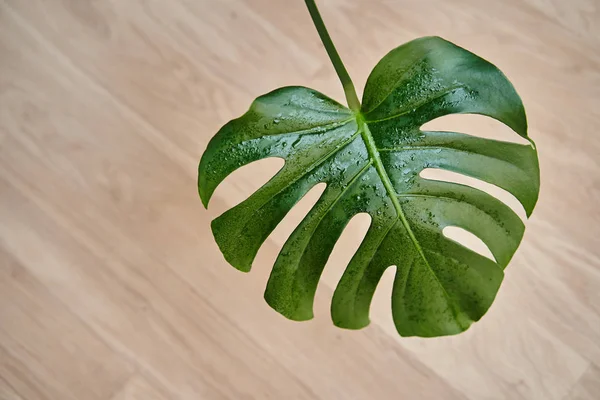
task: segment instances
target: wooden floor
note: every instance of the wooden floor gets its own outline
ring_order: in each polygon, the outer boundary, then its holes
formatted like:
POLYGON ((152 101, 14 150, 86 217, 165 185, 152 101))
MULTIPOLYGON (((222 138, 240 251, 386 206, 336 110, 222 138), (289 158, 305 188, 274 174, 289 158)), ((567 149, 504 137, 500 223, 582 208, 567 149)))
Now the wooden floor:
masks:
MULTIPOLYGON (((358 332, 334 328, 327 313, 333 289, 369 221, 359 216, 353 220, 335 250, 318 291, 314 321, 290 322, 268 308, 261 295, 279 247, 319 194, 315 188, 267 241, 249 275, 227 266, 210 234, 210 220, 254 191, 275 172, 280 164, 270 159, 239 170, 219 188, 208 212, 202 208, 196 189, 196 164, 209 139, 223 123, 243 113, 254 97, 283 85, 307 85, 342 101, 342 90, 301 0, 0 0, 0 400, 328 399, 492 399, 591 400, 600 398, 600 8, 599 0, 320 0, 323 15, 357 86, 361 88, 372 67, 390 49, 417 36, 440 35, 496 63, 515 84, 527 108, 531 134, 539 148, 542 176, 541 198, 494 305, 483 319, 463 335, 436 339, 399 338, 390 318, 388 273, 375 296, 371 326, 358 332)), ((513 138, 500 124, 470 115, 436 121, 441 127, 458 126, 467 133, 513 138)))

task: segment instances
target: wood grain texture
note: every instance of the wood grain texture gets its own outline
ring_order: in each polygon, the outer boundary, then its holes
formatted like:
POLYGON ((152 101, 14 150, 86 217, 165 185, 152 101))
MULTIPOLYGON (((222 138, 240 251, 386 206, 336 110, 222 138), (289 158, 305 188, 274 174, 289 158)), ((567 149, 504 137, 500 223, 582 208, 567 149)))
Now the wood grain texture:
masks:
MULTIPOLYGON (((440 35, 494 62, 514 83, 526 104, 531 132, 540 152, 542 191, 522 245, 512 261, 496 301, 484 319, 462 335, 436 339, 398 338, 390 318, 391 271, 387 272, 374 298, 371 326, 358 332, 334 328, 328 315, 333 288, 368 227, 368 218, 355 217, 335 248, 317 292, 315 320, 303 323, 290 322, 269 309, 261 296, 279 247, 317 198, 318 188, 310 192, 267 240, 249 275, 241 274, 226 264, 212 238, 209 221, 253 192, 275 172, 281 163, 268 159, 237 171, 216 191, 209 212, 203 209, 196 193, 197 161, 213 133, 225 122, 244 113, 252 99, 279 86, 296 84, 312 87, 340 100, 344 95, 301 0, 193 0, 159 1, 0 0, 0 400, 277 399, 503 399, 586 400, 600 397, 600 55, 600 3, 596 0, 419 1, 381 0, 320 0, 323 15, 356 85, 360 88, 376 62, 391 48, 421 35, 440 35)), ((485 136, 515 139, 501 125, 474 116, 435 120, 436 127, 485 136)))
POLYGON ((589 368, 573 388, 567 399, 570 400, 592 400, 597 399, 600 392, 600 381, 597 376, 600 376, 600 368, 595 365, 591 365, 589 368))

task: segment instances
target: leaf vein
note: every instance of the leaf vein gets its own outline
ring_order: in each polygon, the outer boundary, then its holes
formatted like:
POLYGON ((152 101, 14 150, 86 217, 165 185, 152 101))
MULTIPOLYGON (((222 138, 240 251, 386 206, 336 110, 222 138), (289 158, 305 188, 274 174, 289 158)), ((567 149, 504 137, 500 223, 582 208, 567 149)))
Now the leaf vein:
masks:
POLYGON ((456 86, 451 86, 442 91, 437 93, 433 96, 422 101, 408 106, 402 111, 397 114, 377 120, 367 120, 366 123, 376 123, 385 121, 397 118, 404 115, 408 114, 413 111, 413 110, 442 97, 454 90, 461 88, 465 88, 465 85, 454 85, 456 86))
MULTIPOLYGON (((397 87, 400 82, 405 78, 408 73, 412 72, 415 68, 419 66, 419 63, 425 60, 429 55, 427 53, 418 59, 404 71, 403 71, 392 85, 392 89, 385 95, 381 101, 374 106, 368 111, 364 112, 365 115, 377 109, 380 105, 384 103, 397 87)), ((368 80, 367 83, 368 85, 368 80)))
POLYGON ((260 206, 256 207, 247 220, 247 222, 240 228, 240 232, 244 230, 253 216, 260 210, 270 201, 275 197, 311 172, 324 163, 332 156, 337 152, 350 143, 360 134, 360 130, 357 130, 350 138, 343 141, 339 143, 339 146, 335 146, 333 150, 327 153, 315 162, 309 165, 307 170, 306 170, 298 176, 294 178, 291 182, 288 182, 275 193, 267 198, 260 206))
POLYGON ((378 149, 378 151, 383 152, 390 152, 392 153, 397 152, 399 153, 403 151, 410 150, 421 150, 444 149, 452 151, 459 153, 463 153, 471 155, 477 155, 488 159, 495 160, 508 165, 517 169, 525 174, 527 174, 526 170, 515 164, 502 158, 480 153, 479 152, 463 150, 454 148, 453 147, 436 145, 437 146, 405 146, 394 148, 386 148, 378 149))
POLYGON ((355 119, 354 117, 341 121, 337 121, 324 125, 320 125, 306 129, 296 131, 268 134, 265 136, 274 137, 282 137, 296 135, 302 135, 328 132, 343 126, 355 119))

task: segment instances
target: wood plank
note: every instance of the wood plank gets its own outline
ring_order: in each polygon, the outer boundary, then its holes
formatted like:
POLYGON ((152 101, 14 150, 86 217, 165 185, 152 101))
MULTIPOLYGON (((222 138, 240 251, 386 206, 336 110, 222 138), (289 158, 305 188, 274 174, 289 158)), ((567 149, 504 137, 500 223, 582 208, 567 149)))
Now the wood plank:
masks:
POLYGON ((0 377, 0 398, 4 400, 23 400, 23 398, 17 394, 14 390, 8 383, 6 380, 0 377))
MULTIPOLYGON (((428 340, 398 338, 390 319, 390 270, 376 293, 371 327, 357 333, 333 328, 327 313, 333 289, 369 223, 357 218, 338 243, 318 289, 314 321, 299 324, 287 321, 268 308, 262 299, 265 282, 279 248, 319 194, 312 191, 267 240, 250 275, 242 275, 225 264, 211 236, 209 220, 249 195, 277 170, 279 163, 268 160, 236 172, 216 191, 210 211, 202 210, 195 189, 197 161, 211 136, 224 122, 243 113, 253 98, 276 87, 293 84, 309 85, 342 101, 342 91, 301 1, 241 0, 118 1, 36 0, 25 2, 0 0, 0 247, 0 261, 18 266, 16 276, 4 274, 0 289, 0 396, 20 396, 25 399, 68 398, 306 398, 585 399, 595 395, 600 359, 600 183, 600 135, 600 47, 595 0, 507 0, 407 1, 393 0, 322 0, 320 8, 357 86, 361 87, 375 63, 391 48, 421 35, 441 35, 496 63, 515 84, 526 105, 531 133, 541 154, 542 192, 523 244, 515 256, 493 307, 482 321, 461 336, 428 340), (118 366, 114 373, 105 371, 96 358, 118 366), (90 343, 89 351, 73 351, 90 343), (98 383, 90 379, 98 367, 98 383), (73 345, 64 344, 62 336, 72 339, 73 345)), ((441 118, 436 127, 492 137, 499 134, 498 125, 441 118)))
POLYGON ((593 400, 597 399, 600 392, 600 368, 593 363, 573 388, 570 393, 564 400, 593 400))
POLYGON ((127 382, 124 388, 110 400, 170 400, 159 388, 154 387, 150 380, 141 375, 135 375, 127 382))
POLYGON ((131 365, 123 360, 58 301, 4 248, 0 248, 0 337, 2 368, 2 375, 20 393, 28 398, 97 399, 106 399, 115 387, 123 384, 131 374, 131 365), (40 389, 30 393, 36 386, 40 389))
MULTIPOLYGON (((26 96, 10 98, 13 112, 8 120, 10 153, 4 153, 0 161, 3 193, 1 237, 29 269, 109 344, 146 371, 174 396, 203 396, 209 398, 277 397, 326 398, 345 395, 362 397, 372 393, 381 397, 392 391, 407 395, 419 390, 425 398, 462 397, 406 353, 398 349, 391 356, 385 351, 393 342, 380 332, 376 342, 363 332, 342 339, 327 319, 300 328, 272 312, 263 302, 246 302, 246 298, 260 298, 265 278, 257 274, 251 282, 227 267, 218 252, 203 254, 197 243, 211 243, 207 216, 199 217, 196 194, 188 189, 194 177, 180 173, 178 164, 150 143, 138 138, 145 126, 110 100, 110 95, 97 91, 82 76, 62 79, 60 63, 47 62, 42 69, 38 58, 46 57, 44 48, 19 29, 22 36, 15 38, 21 60, 9 66, 15 83, 21 88, 45 86, 43 94, 25 89, 26 96), (90 127, 99 126, 97 134, 73 135, 60 129, 62 121, 75 119, 90 127), (26 111, 41 115, 36 121, 12 119, 26 111), (56 97, 66 100, 49 115, 45 111, 56 97), (56 179, 36 182, 27 179, 43 172, 56 179), (145 209, 138 208, 129 194, 135 181, 136 200, 146 204, 145 209), (330 382, 350 378, 353 383, 342 389, 330 382), (42 262, 27 250, 33 246, 46 256, 42 262), (412 374, 411 382, 398 382, 397 374, 412 374), (63 153, 62 147, 76 148, 79 155, 63 153), (164 186, 142 183, 151 178, 160 180, 164 186), (179 237, 177 241, 165 241, 165 233, 179 237), (73 209, 73 203, 85 204, 85 208, 73 209), (118 141, 122 144, 113 150, 109 144, 118 141), (328 372, 315 370, 315 362, 328 372), (195 217, 194 225, 188 224, 190 215, 195 217), (114 187, 113 173, 120 183, 114 187), (372 365, 367 374, 364 365, 372 365)), ((275 257, 274 249, 270 246, 265 257, 275 257)))

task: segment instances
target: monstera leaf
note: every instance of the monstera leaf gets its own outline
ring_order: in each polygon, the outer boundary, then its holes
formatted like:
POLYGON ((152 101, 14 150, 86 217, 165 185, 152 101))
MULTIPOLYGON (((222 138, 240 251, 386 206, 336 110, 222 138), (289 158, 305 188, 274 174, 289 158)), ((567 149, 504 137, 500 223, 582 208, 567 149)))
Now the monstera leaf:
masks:
POLYGON ((227 261, 240 271, 249 271, 259 247, 288 212, 312 187, 323 181, 327 186, 322 196, 285 243, 272 270, 265 294, 266 301, 282 315, 298 321, 312 318, 313 299, 323 269, 334 246, 350 219, 358 213, 368 213, 373 220, 364 240, 350 262, 335 291, 331 311, 335 325, 355 329, 368 325, 369 304, 385 268, 396 266, 392 298, 393 319, 401 336, 437 336, 459 333, 481 318, 490 306, 503 279, 503 271, 520 243, 525 228, 520 218, 502 202, 480 190, 459 184, 425 179, 418 174, 427 167, 454 171, 494 184, 512 193, 531 214, 539 192, 539 170, 535 147, 479 138, 462 133, 422 131, 421 125, 438 117, 454 113, 477 113, 497 119, 528 140, 526 119, 522 102, 507 78, 491 63, 439 37, 425 37, 405 44, 388 53, 375 67, 366 84, 361 109, 355 112, 318 92, 304 87, 284 87, 256 99, 247 113, 225 125, 210 142, 199 166, 199 192, 205 207, 217 185, 238 167, 266 157, 283 157, 286 165, 268 182, 247 199, 212 222, 215 239, 227 261), (454 225, 475 234, 487 244, 496 261, 482 256, 443 235, 443 228, 454 225))

